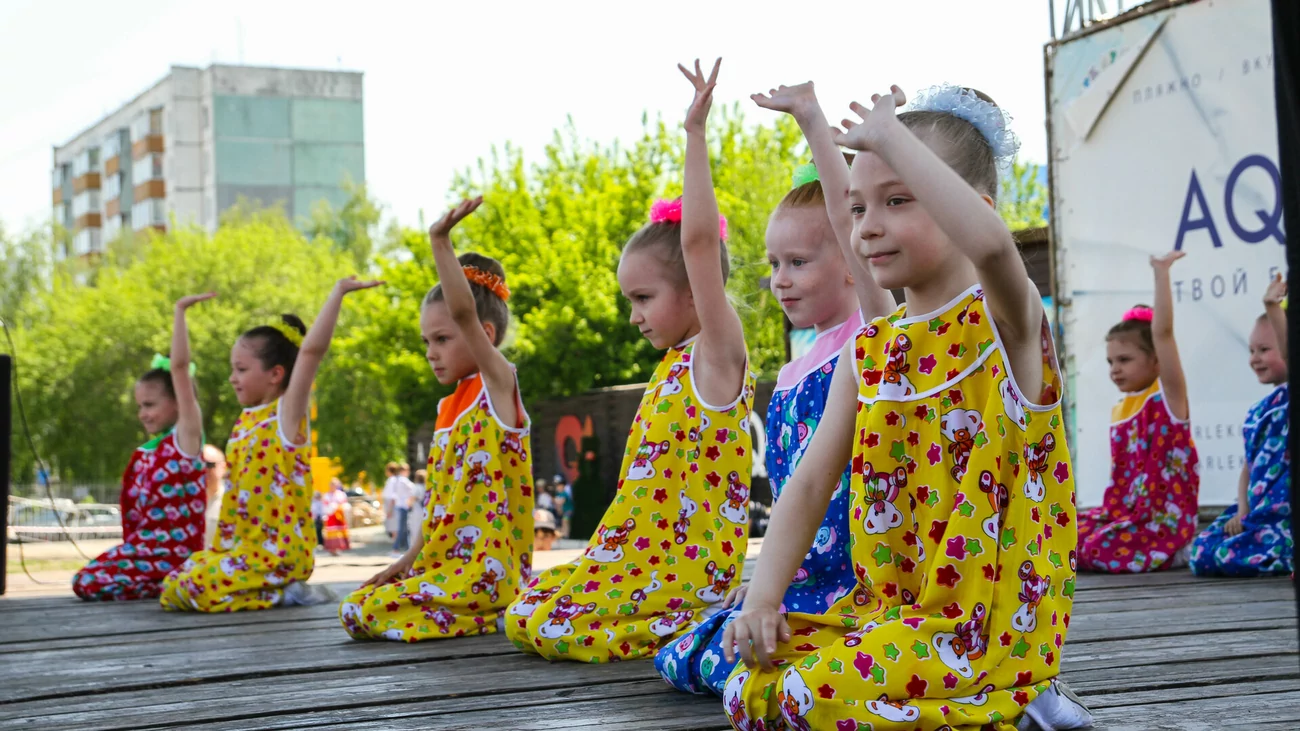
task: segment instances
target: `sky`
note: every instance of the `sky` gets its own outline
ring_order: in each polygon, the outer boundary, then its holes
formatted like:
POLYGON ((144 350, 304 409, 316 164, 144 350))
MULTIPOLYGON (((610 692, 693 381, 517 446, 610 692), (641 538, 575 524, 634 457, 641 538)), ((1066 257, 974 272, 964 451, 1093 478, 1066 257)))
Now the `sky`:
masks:
POLYGON ((70 1, 6 0, 0 3, 0 69, 0 222, 12 230, 38 225, 50 216, 52 147, 66 142, 167 74, 170 65, 207 66, 212 62, 364 71, 366 174, 371 194, 384 205, 386 218, 410 225, 444 208, 452 176, 509 141, 534 160, 570 116, 582 137, 603 141, 636 138, 643 112, 679 121, 692 97, 692 88, 676 69, 676 63, 724 58, 714 104, 740 101, 749 120, 767 121, 773 113, 753 106, 749 94, 812 79, 831 121, 848 115, 847 104, 897 84, 909 92, 945 81, 977 87, 1012 114, 1025 160, 1045 161, 1043 46, 1051 34, 1047 3, 1040 0, 865 0, 841 4, 760 0, 718 2, 663 0, 651 3, 498 0, 477 3, 411 2, 171 2, 164 0, 70 1), (834 7, 833 12, 798 13, 812 7, 834 7))

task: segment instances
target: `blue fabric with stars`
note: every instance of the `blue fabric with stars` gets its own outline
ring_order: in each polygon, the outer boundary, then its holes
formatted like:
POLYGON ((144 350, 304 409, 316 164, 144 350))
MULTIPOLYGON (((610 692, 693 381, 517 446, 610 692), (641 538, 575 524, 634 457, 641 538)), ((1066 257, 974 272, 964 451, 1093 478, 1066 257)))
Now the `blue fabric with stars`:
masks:
MULTIPOLYGON (((775 500, 807 448, 826 407, 834 369, 842 341, 856 332, 855 317, 834 330, 821 334, 839 342, 825 343, 833 354, 812 364, 801 358, 785 366, 768 407, 766 465, 775 500), (797 375, 800 369, 806 371, 791 387, 781 388, 787 376, 797 375), (788 375, 787 369, 799 369, 788 375)), ((837 600, 851 592, 856 584, 848 547, 849 471, 847 464, 811 547, 784 596, 782 610, 823 615, 837 600)), ((721 643, 725 629, 740 609, 734 606, 707 618, 670 645, 661 648, 655 659, 656 668, 666 682, 679 690, 697 694, 712 693, 719 696, 735 664, 726 662, 721 643)))

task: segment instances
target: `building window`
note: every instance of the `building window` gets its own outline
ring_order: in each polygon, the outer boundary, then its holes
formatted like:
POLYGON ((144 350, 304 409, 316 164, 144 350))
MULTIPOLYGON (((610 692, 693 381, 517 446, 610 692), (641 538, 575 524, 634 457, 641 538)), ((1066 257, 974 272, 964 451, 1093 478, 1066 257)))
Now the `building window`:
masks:
POLYGON ((119 133, 115 130, 105 138, 101 147, 101 159, 107 160, 120 155, 120 146, 121 142, 119 133))
POLYGON ((72 206, 72 214, 75 219, 85 214, 99 212, 100 208, 100 195, 98 190, 87 190, 73 197, 72 206))
POLYGON ((79 177, 90 172, 95 172, 99 170, 99 148, 95 147, 85 149, 74 158, 73 167, 73 173, 74 177, 79 177))
POLYGON ((148 199, 134 203, 131 212, 133 229, 137 230, 156 225, 166 225, 166 213, 164 199, 154 199, 148 199))
POLYGON ((73 255, 80 256, 93 252, 97 252, 101 250, 101 231, 97 228, 87 228, 76 233, 73 239, 73 255))
POLYGON ((55 205, 54 215, 55 223, 65 227, 70 227, 70 204, 67 200, 55 205))
POLYGON ((104 220, 102 240, 106 242, 112 241, 118 237, 122 226, 122 216, 118 215, 106 216, 104 220))
POLYGON ((163 109, 159 107, 140 114, 131 122, 131 141, 137 141, 151 135, 162 135, 162 119, 163 109))
POLYGON ((120 197, 122 176, 119 172, 105 177, 103 188, 103 199, 110 201, 120 197))
POLYGON ((132 168, 132 183, 139 184, 151 180, 163 178, 163 156, 159 153, 153 153, 134 161, 132 168))

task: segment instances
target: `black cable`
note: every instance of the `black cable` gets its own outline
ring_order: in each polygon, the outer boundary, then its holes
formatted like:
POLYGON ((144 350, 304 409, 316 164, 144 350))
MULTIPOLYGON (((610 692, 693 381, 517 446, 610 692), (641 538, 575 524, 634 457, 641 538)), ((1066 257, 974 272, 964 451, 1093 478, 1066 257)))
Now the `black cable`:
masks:
MULTIPOLYGON (((63 535, 83 558, 89 561, 90 557, 84 553, 69 532, 60 515, 50 488, 50 471, 38 453, 31 435, 19 386, 17 349, 6 320, 0 318, 0 328, 2 328, 9 346, 12 363, 12 371, 13 389, 25 438, 36 464, 45 477, 43 484, 50 506, 63 535)), ((18 542, 20 555, 20 563, 24 571, 31 580, 37 583, 51 583, 41 582, 32 577, 25 564, 23 545, 21 538, 18 542)))

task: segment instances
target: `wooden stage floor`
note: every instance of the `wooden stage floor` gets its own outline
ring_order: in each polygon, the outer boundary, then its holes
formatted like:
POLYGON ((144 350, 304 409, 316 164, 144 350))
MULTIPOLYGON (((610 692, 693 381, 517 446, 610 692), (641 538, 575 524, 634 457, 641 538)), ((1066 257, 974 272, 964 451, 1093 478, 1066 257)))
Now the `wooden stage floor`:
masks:
MULTIPOLYGON (((678 694, 659 681, 649 661, 609 665, 553 664, 517 653, 500 635, 410 645, 351 641, 338 624, 335 605, 227 615, 166 615, 152 602, 88 605, 68 596, 0 599, 0 729, 289 729, 312 728, 399 729, 728 729, 719 699, 678 694)), ((1182 571, 1149 576, 1081 576, 1062 674, 1093 709, 1099 729, 1300 729, 1300 677, 1294 597, 1289 579, 1199 580, 1182 571)), ((355 585, 333 585, 341 594, 355 585)))

